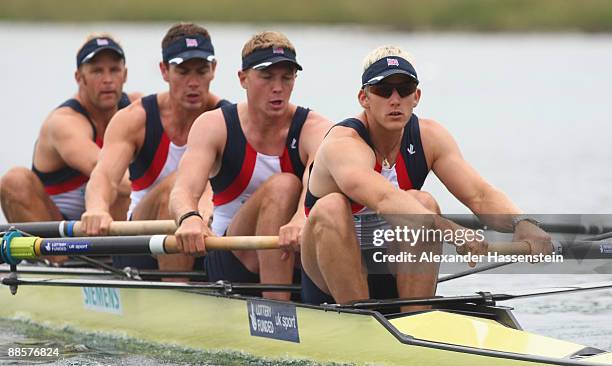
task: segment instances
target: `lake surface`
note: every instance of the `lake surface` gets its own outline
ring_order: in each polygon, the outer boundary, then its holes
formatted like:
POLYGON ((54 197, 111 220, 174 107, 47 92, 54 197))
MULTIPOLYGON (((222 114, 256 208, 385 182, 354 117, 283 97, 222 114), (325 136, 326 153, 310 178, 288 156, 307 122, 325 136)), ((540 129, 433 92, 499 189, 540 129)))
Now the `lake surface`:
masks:
MULTIPOLYGON (((356 97, 359 88, 362 60, 371 49, 384 44, 399 45, 415 55, 423 96, 415 114, 440 121, 456 139, 465 157, 488 181, 508 194, 515 203, 528 213, 612 214, 612 122, 612 71, 612 36, 575 34, 439 34, 386 32, 356 27, 261 26, 209 24, 219 63, 212 91, 232 101, 242 101, 245 95, 237 80, 241 47, 253 33, 267 28, 285 32, 297 48, 298 60, 305 69, 299 75, 292 99, 294 103, 310 107, 336 122, 360 112, 356 97)), ((50 110, 72 95, 77 88, 73 78, 76 51, 89 31, 109 31, 120 39, 126 50, 129 79, 125 89, 147 94, 167 89, 158 70, 161 39, 170 24, 30 24, 0 23, 0 41, 5 51, 0 59, 2 74, 0 88, 3 132, 0 147, 0 175, 16 164, 30 166, 32 147, 40 124, 50 110)), ((599 291, 586 294, 539 298, 512 302, 525 329, 556 337, 612 350, 612 291, 599 291)), ((612 275, 586 276, 551 276, 543 277, 482 275, 445 284, 439 289, 442 294, 463 294, 483 290, 541 287, 612 279, 612 275)), ((468 212, 431 174, 424 188, 435 196, 445 214, 468 212)), ((14 329, 0 331, 0 341, 10 342, 28 332, 16 325, 14 329)), ((125 363, 156 364, 155 357, 143 355, 125 363)), ((94 357, 79 356, 79 364, 106 363, 94 357)), ((42 341, 54 341, 53 335, 42 341)))

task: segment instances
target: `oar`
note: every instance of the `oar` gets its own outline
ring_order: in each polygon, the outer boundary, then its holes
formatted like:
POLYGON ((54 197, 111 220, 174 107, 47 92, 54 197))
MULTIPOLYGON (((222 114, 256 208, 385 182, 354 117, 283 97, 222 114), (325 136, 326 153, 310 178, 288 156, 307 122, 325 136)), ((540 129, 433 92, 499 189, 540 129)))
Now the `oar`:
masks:
MULTIPOLYGON (((16 260, 35 258, 39 256, 68 255, 127 255, 150 254, 174 254, 180 252, 175 237, 167 235, 138 236, 96 237, 61 238, 19 237, 15 231, 4 237, 0 250, 0 254, 7 263, 16 264, 16 260)), ((208 250, 248 250, 275 249, 279 248, 277 236, 236 236, 232 237, 207 237, 206 246, 208 250)), ((571 244, 561 245, 554 249, 556 253, 568 254, 583 259, 587 254, 593 255, 597 258, 610 258, 612 254, 612 244, 599 242, 572 242, 571 244)), ((501 243, 489 243, 489 252, 501 255, 530 254, 531 250, 529 243, 525 242, 501 243)))
POLYGON ((8 286, 21 286, 25 285, 44 286, 87 287, 137 288, 152 289, 171 289, 194 290, 221 290, 226 292, 251 290, 254 291, 284 291, 299 292, 301 287, 299 285, 265 284, 232 283, 221 281, 217 282, 193 283, 169 282, 154 282, 144 281, 122 280, 84 279, 29 278, 20 278, 7 276, 0 278, 2 284, 8 286))
MULTIPOLYGON (((105 237, 56 238, 22 237, 17 236, 5 237, 0 248, 0 253, 6 263, 15 264, 22 259, 31 259, 41 256, 66 255, 128 255, 151 254, 171 254, 180 253, 175 237, 167 235, 153 235, 151 236, 127 236, 105 237)), ((245 250, 278 249, 278 236, 235 236, 233 237, 210 237, 206 239, 207 250, 245 250)))
MULTIPOLYGON (((61 237, 76 237, 87 236, 83 230, 81 221, 51 221, 49 222, 37 222, 13 223, 0 225, 0 232, 7 231, 11 229, 15 229, 29 234, 30 235, 50 238, 61 237)), ((113 221, 110 226, 108 235, 113 236, 148 235, 163 234, 174 234, 177 228, 174 220, 145 220, 141 221, 113 221)))
MULTIPOLYGON (((587 235, 592 235, 606 233, 612 231, 612 225, 608 224, 578 223, 557 223, 543 222, 541 225, 543 230, 553 233, 582 234, 587 235)), ((464 227, 472 229, 486 229, 476 216, 468 215, 448 214, 442 216, 464 227)))
POLYGON ((484 292, 477 293, 476 295, 444 297, 412 298, 404 298, 384 300, 371 300, 357 301, 344 305, 334 304, 334 308, 349 308, 370 309, 414 305, 435 305, 465 303, 482 304, 492 304, 497 301, 503 301, 531 297, 559 294, 590 290, 599 290, 612 288, 612 281, 582 284, 564 287, 555 287, 540 289, 517 291, 512 293, 492 294, 484 292))

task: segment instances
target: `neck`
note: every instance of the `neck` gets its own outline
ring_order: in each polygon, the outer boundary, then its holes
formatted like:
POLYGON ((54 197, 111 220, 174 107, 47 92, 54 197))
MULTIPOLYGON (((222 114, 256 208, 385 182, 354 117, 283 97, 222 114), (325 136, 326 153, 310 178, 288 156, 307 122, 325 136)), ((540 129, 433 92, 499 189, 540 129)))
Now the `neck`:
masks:
POLYGON ((186 109, 181 105, 179 100, 172 98, 172 96, 169 92, 160 99, 166 101, 170 118, 167 122, 171 128, 181 134, 181 132, 188 132, 196 118, 205 112, 212 109, 211 102, 213 98, 209 95, 206 99, 201 108, 197 109, 186 109))
POLYGON ((401 138, 403 134, 403 129, 397 130, 392 130, 386 129, 380 124, 375 122, 368 114, 364 112, 360 119, 364 120, 367 128, 369 132, 371 141, 374 146, 376 153, 380 156, 376 159, 382 160, 387 159, 388 162, 392 164, 395 160, 398 151, 400 146, 401 138))
POLYGON ((100 109, 93 104, 83 93, 79 92, 76 97, 77 101, 83 106, 89 115, 92 121, 95 125, 97 129, 103 133, 105 128, 108 124, 113 116, 117 111, 117 105, 113 108, 109 109, 100 109))
POLYGON ((276 134, 285 127, 289 126, 294 110, 294 106, 289 104, 288 108, 283 113, 276 116, 271 116, 254 107, 252 103, 247 103, 247 109, 248 113, 247 118, 244 119, 243 126, 246 130, 252 131, 260 135, 265 135, 276 134))

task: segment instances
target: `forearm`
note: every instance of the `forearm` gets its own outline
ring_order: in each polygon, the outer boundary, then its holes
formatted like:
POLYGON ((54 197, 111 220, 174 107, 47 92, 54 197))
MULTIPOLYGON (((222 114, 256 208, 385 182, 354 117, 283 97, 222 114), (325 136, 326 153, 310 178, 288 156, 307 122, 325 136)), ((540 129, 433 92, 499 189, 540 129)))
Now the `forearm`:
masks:
POLYGON ((206 187, 198 202, 198 210, 202 215, 204 221, 209 221, 213 214, 214 207, 213 200, 213 192, 210 183, 207 183, 206 187))
POLYGON ((203 192, 196 192, 190 191, 179 185, 175 185, 170 195, 170 199, 169 208, 172 215, 177 223, 182 215, 190 211, 198 210, 198 203, 200 199, 203 192))
POLYGON ((116 184, 114 186, 108 176, 95 169, 87 186, 85 198, 86 210, 89 211, 98 211, 109 212, 111 202, 114 202, 117 196, 116 184))
POLYGON ((486 189, 474 200, 467 205, 479 218, 482 224, 501 232, 511 232, 513 229, 512 219, 515 215, 519 215, 523 212, 510 200, 506 194, 492 186, 488 185, 486 189))

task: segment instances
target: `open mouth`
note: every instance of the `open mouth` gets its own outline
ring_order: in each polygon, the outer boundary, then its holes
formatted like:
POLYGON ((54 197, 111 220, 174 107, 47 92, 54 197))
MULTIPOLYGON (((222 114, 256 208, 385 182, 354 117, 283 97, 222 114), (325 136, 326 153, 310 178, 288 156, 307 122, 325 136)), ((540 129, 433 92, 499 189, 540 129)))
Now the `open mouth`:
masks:
POLYGON ((283 102, 282 100, 274 100, 270 101, 270 104, 275 107, 279 107, 282 106, 283 102))
POLYGON ((387 115, 394 117, 398 117, 403 115, 403 113, 398 111, 395 111, 391 112, 387 115))
POLYGON ((188 93, 187 96, 188 99, 194 101, 192 100, 196 100, 200 98, 200 94, 196 93, 188 93))

